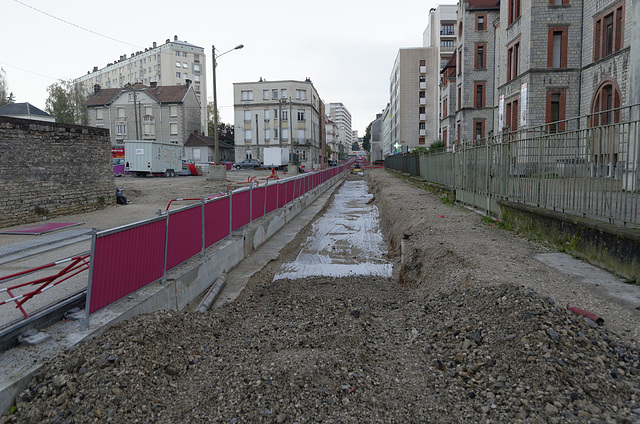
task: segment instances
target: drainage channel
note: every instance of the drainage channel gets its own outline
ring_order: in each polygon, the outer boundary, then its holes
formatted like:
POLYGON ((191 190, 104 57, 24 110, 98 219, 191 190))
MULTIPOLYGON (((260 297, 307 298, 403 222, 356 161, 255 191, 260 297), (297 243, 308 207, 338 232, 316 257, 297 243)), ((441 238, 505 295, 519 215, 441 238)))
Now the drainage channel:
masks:
POLYGON ((377 207, 369 201, 374 197, 368 193, 367 181, 357 180, 345 182, 336 194, 332 203, 324 214, 313 223, 311 232, 294 262, 284 263, 273 279, 301 279, 318 276, 342 277, 353 276, 373 276, 392 277, 392 265, 384 259, 388 251, 379 228, 379 215, 377 207))

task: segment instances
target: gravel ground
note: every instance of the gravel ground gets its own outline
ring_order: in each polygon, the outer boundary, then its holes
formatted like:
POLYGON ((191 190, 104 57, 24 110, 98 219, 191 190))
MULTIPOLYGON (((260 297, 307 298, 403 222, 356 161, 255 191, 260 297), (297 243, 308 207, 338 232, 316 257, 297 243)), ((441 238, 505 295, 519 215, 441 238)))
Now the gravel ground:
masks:
POLYGON ((126 321, 50 361, 17 400, 15 414, 1 418, 0 422, 41 423, 109 423, 378 422, 462 422, 640 423, 640 347, 638 343, 639 311, 602 294, 599 288, 585 288, 573 277, 559 273, 531 257, 551 250, 482 222, 479 216, 461 207, 444 205, 438 198, 379 170, 367 175, 380 213, 394 271, 393 278, 317 278, 302 280, 271 280, 281 263, 293 261, 306 237, 306 229, 255 277, 238 300, 205 313, 159 311, 126 321), (567 301, 605 317, 602 327, 566 310, 567 301))

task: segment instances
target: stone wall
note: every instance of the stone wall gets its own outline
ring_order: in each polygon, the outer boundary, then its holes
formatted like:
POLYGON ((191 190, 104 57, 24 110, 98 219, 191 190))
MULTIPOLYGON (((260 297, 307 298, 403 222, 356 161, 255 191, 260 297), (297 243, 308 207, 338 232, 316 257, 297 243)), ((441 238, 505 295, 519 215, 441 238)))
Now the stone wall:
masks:
POLYGON ((115 204, 115 187, 111 155, 111 146, 108 130, 104 129, 4 117, 0 117, 0 228, 41 221, 63 215, 80 213, 103 208, 115 204))

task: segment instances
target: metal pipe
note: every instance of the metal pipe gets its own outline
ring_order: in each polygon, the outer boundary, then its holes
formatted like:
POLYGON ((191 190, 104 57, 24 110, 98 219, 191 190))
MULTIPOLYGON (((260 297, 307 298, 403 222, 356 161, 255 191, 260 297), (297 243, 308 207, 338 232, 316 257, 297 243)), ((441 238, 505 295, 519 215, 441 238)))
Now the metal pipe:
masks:
POLYGON ((576 307, 570 307, 568 302, 566 308, 575 314, 583 316, 590 319, 600 325, 604 324, 604 319, 590 312, 581 309, 576 307))

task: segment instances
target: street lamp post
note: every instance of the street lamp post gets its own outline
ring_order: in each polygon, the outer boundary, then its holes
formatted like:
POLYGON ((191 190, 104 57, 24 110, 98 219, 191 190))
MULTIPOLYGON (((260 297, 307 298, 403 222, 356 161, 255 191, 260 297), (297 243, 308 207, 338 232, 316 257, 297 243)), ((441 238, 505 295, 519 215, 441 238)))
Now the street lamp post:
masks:
POLYGON ((217 96, 216 77, 216 59, 221 56, 234 50, 241 49, 245 46, 241 44, 229 50, 216 56, 215 50, 215 46, 212 45, 213 76, 213 91, 214 125, 214 163, 219 165, 219 146, 218 123, 217 96))

